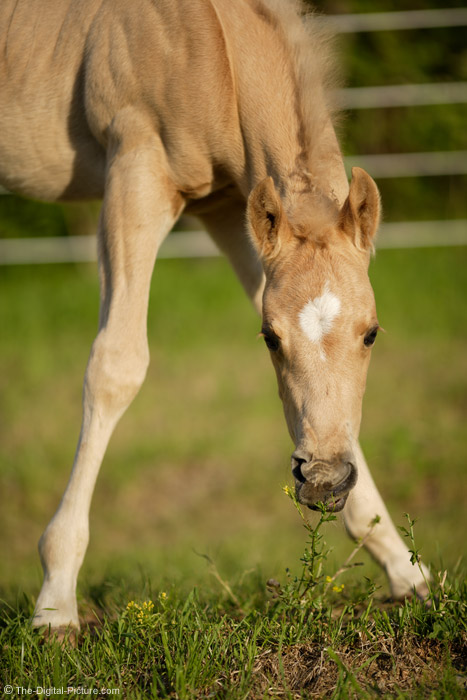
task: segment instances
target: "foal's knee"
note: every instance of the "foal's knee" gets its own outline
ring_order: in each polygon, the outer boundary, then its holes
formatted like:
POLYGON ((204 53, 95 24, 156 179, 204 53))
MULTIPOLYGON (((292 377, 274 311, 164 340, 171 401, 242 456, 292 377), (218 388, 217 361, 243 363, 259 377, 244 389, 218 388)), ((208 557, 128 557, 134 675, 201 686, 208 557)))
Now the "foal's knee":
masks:
POLYGON ((125 342, 116 342, 109 338, 104 330, 99 333, 93 345, 85 379, 85 391, 94 403, 98 403, 104 410, 120 412, 129 405, 140 389, 144 381, 149 363, 149 351, 146 341, 136 342, 135 338, 125 338, 125 342))

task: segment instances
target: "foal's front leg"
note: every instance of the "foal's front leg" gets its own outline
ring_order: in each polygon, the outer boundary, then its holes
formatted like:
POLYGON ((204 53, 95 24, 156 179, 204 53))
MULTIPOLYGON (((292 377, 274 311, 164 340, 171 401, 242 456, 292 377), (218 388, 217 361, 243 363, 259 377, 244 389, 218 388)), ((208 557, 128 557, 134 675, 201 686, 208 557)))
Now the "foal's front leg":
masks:
POLYGON ((393 598, 400 599, 415 592, 424 598, 428 592, 426 582, 431 578, 428 569, 421 563, 422 572, 417 564, 412 564, 407 546, 403 542, 395 527, 373 480, 360 447, 357 443, 354 449, 357 461, 358 480, 356 485, 349 495, 347 503, 343 512, 345 525, 350 535, 356 539, 361 539, 367 536, 365 546, 371 554, 384 569, 388 577, 393 598), (374 520, 375 516, 379 516, 380 520, 369 536, 370 523, 374 520))
POLYGON ((53 628, 79 627, 76 594, 77 577, 87 548, 89 533, 89 509, 97 476, 108 442, 116 423, 137 393, 144 379, 149 361, 146 325, 150 280, 158 248, 176 219, 175 202, 181 203, 175 192, 170 190, 165 172, 162 148, 152 140, 125 151, 125 141, 120 135, 109 166, 99 233, 99 260, 101 284, 101 304, 98 334, 92 347, 84 381, 82 427, 71 476, 59 506, 38 544, 44 573, 44 582, 36 605, 33 626, 49 625, 53 628))

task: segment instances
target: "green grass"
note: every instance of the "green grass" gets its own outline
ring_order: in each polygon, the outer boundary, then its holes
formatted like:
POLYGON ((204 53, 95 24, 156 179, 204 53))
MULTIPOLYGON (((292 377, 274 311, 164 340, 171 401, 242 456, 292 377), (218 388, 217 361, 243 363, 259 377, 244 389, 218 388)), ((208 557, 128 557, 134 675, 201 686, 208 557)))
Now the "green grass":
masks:
MULTIPOLYGON (((464 480, 467 370, 466 248, 379 252, 371 268, 381 326, 388 332, 378 337, 370 370, 361 438, 376 480, 397 523, 403 525, 405 511, 417 518, 416 537, 423 559, 437 572, 449 572, 435 609, 425 609, 415 602, 392 606, 382 603, 388 593, 384 577, 362 551, 357 558, 364 564, 340 577, 346 588, 296 604, 294 577, 300 577, 305 535, 302 524, 281 490, 289 480, 290 445, 268 354, 256 336, 260 324, 224 261, 162 261, 157 265, 151 294, 149 332, 152 359, 147 382, 113 436, 98 482, 91 517, 91 542, 78 587, 81 610, 94 610, 103 619, 76 649, 41 646, 26 624, 42 579, 35 546, 66 485, 79 428, 82 376, 97 323, 98 287, 94 266, 60 266, 0 269, 1 360, 0 387, 0 543, 2 550, 0 593, 3 599, 0 681, 31 687, 118 687, 123 697, 187 697, 267 697, 269 691, 287 697, 375 697, 462 697, 460 651, 465 639, 465 591, 462 586, 465 547, 464 480), (155 606, 142 627, 126 608, 129 601, 153 600, 155 606), (281 595, 275 599, 264 583, 272 577, 281 583, 281 595), (204 557, 208 555, 217 568, 218 580, 204 557)), ((328 523, 325 532, 328 547, 323 574, 332 576, 353 549, 339 523, 328 523)))
POLYGON ((57 694, 112 694, 126 698, 221 698, 232 699, 277 697, 388 698, 462 698, 465 684, 466 586, 459 578, 434 582, 429 606, 415 599, 396 605, 383 604, 375 594, 375 587, 369 580, 346 591, 337 574, 326 576, 327 552, 321 532, 324 523, 335 516, 325 515, 315 529, 307 528, 309 537, 298 577, 287 573, 282 582, 254 580, 231 587, 210 563, 220 590, 199 592, 196 588, 182 596, 179 589, 154 590, 149 580, 139 587, 137 597, 129 599, 132 590, 125 585, 95 592, 94 613, 88 612, 88 620, 76 644, 55 640, 45 642, 28 624, 32 609, 31 601, 23 599, 14 607, 4 606, 0 631, 0 644, 3 652, 0 667, 5 688, 16 695, 29 692, 57 694))

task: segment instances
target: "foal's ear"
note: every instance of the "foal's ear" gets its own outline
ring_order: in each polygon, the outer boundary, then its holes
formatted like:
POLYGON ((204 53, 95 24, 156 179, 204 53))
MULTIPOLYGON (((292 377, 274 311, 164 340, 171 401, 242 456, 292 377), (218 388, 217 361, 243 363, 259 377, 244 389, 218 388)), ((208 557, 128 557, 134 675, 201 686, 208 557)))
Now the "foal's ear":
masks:
POLYGON ((362 169, 358 167, 352 167, 352 177, 348 196, 342 207, 340 214, 340 228, 351 237, 358 249, 372 252, 374 245, 374 239, 380 220, 380 197, 378 189, 373 179, 362 169))
POLYGON ((275 189, 272 177, 267 177, 254 188, 249 196, 247 210, 247 218, 252 240, 263 262, 268 262, 275 258, 279 253, 283 240, 288 238, 288 226, 285 213, 279 196, 275 189))

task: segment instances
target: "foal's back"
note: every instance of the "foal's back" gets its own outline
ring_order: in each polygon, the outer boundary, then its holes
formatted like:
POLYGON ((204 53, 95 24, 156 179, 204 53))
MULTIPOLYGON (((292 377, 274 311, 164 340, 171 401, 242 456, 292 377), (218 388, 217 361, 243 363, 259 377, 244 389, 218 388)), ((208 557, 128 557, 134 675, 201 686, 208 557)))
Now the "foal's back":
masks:
POLYGON ((54 199, 78 193, 80 181, 88 183, 82 194, 94 197, 102 191, 102 155, 86 123, 82 86, 82 70, 85 41, 99 3, 93 0, 76 3, 71 0, 43 0, 37 3, 26 0, 4 0, 0 5, 0 179, 8 189, 41 198, 54 199))
MULTIPOLYGON (((221 175, 215 165, 241 153, 241 137, 235 123, 237 118, 228 51, 218 13, 211 0, 158 0, 154 2, 143 0, 44 0, 39 3, 28 0, 4 0, 0 6, 0 181, 10 190, 49 200, 98 197, 103 195, 109 125, 125 110, 135 111, 135 129, 153 131, 161 136, 179 190, 201 197, 221 175)), ((237 1, 251 12, 250 2, 237 1)), ((225 0, 216 0, 217 4, 226 6, 225 0)))

